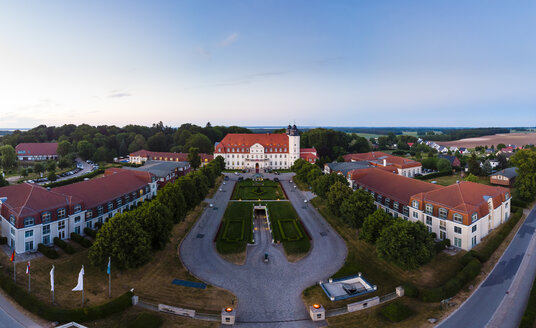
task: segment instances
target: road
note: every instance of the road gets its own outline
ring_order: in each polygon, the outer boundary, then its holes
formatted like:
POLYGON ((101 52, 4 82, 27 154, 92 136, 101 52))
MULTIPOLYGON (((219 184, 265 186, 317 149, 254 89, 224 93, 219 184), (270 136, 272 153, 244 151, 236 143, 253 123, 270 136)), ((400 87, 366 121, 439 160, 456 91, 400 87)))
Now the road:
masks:
MULTIPOLYGON (((86 174, 92 171, 93 169, 92 165, 89 164, 79 158, 75 158, 77 163, 82 163, 82 170, 72 175, 64 177, 57 177, 59 178, 55 181, 59 181, 69 179, 86 174)), ((19 179, 24 178, 21 176, 13 176, 5 179, 11 184, 16 184, 19 179)), ((37 184, 41 185, 46 184, 50 182, 51 181, 45 181, 37 184)))
POLYGON ((459 309, 437 326, 442 328, 477 327, 517 327, 521 319, 536 272, 536 257, 532 256, 536 248, 536 209, 533 208, 507 249, 493 270, 475 292, 461 305, 459 309))
MULTIPOLYGON (((230 180, 222 187, 223 191, 218 191, 211 201, 217 209, 207 208, 182 243, 180 249, 181 259, 190 272, 207 283, 229 290, 238 296, 237 317, 237 326, 244 327, 316 327, 310 319, 300 296, 302 291, 320 280, 327 279, 343 265, 347 252, 346 246, 342 238, 326 223, 321 215, 310 205, 304 206, 305 194, 288 182, 293 175, 289 173, 277 176, 301 219, 312 237, 311 250, 307 256, 295 263, 288 262, 280 245, 272 245, 269 231, 261 227, 255 233, 254 238, 257 244, 248 246, 245 265, 238 265, 227 262, 217 253, 213 241, 237 178, 234 174, 228 174, 230 180), (267 264, 263 262, 264 253, 268 253, 271 259, 267 264)), ((265 177, 273 178, 275 175, 265 174, 265 177)), ((252 174, 243 174, 244 178, 252 174)))
POLYGON ((41 326, 34 322, 16 309, 4 295, 0 292, 0 328, 37 328, 41 326))

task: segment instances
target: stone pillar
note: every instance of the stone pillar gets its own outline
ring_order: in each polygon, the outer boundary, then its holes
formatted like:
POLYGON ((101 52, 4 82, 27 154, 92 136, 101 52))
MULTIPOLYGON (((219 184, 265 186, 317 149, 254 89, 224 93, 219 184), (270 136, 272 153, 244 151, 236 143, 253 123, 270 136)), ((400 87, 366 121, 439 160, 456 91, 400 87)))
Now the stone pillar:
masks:
POLYGON ((236 313, 235 309, 231 307, 225 307, 227 308, 223 308, 221 312, 221 321, 222 325, 234 325, 235 321, 236 313))
POLYGON ((404 296, 404 288, 402 286, 398 286, 397 288, 396 286, 396 294, 399 298, 400 297, 404 296))
POLYGON ((312 320, 313 321, 321 321, 325 320, 325 310, 323 306, 319 304, 315 304, 311 306, 309 306, 309 313, 312 320))
POLYGON ((132 296, 131 299, 132 305, 134 305, 134 306, 138 304, 139 300, 138 296, 136 295, 132 296))

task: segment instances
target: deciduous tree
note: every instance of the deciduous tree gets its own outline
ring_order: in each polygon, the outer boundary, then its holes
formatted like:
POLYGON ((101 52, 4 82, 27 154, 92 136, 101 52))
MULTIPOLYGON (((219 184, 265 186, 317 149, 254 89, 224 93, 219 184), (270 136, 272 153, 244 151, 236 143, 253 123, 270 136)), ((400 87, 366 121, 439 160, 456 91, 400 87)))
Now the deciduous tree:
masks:
POLYGON ((361 228, 364 220, 367 216, 371 214, 375 211, 374 200, 370 194, 360 189, 358 189, 351 194, 348 198, 344 199, 341 205, 340 210, 343 219, 346 224, 353 228, 361 228))
POLYGON ((394 222, 394 218, 380 209, 378 209, 371 214, 367 216, 364 220, 362 227, 359 233, 359 238, 364 240, 372 244, 374 244, 379 237, 383 229, 390 225, 394 222))

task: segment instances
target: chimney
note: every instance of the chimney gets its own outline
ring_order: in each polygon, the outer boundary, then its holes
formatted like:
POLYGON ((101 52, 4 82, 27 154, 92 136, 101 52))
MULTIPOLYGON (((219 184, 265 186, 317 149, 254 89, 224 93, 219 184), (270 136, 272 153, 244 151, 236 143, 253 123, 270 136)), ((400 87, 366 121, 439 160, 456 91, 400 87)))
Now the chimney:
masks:
POLYGON ((383 166, 386 166, 387 162, 386 159, 383 159, 383 166))

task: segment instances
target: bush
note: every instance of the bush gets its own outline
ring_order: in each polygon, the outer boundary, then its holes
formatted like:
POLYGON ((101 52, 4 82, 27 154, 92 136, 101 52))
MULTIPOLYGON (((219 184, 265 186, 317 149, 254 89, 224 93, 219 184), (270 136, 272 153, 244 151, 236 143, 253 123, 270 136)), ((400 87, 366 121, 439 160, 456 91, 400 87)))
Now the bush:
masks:
POLYGON ((59 247, 63 249, 67 254, 71 254, 75 253, 75 249, 69 244, 62 240, 57 237, 56 236, 53 240, 54 244, 59 247))
POLYGON ((399 322, 404 320, 410 317, 414 312, 408 307, 399 302, 393 302, 381 308, 380 313, 387 319, 392 322, 399 322))
POLYGON ((515 197, 513 197, 511 201, 511 205, 516 207, 523 208, 527 208, 529 204, 528 203, 521 200, 515 197))
POLYGON ((155 314, 149 313, 141 313, 132 321, 126 326, 129 328, 158 328, 162 326, 163 324, 163 319, 159 316, 155 314))
POLYGON ((40 252, 47 257, 51 259, 55 259, 59 257, 59 255, 57 251, 53 248, 47 246, 41 243, 39 243, 37 248, 39 252, 40 252))
POLYGON ((99 169, 84 175, 72 178, 59 181, 46 184, 43 186, 53 188, 57 187, 67 185, 78 182, 84 181, 85 177, 86 178, 90 179, 100 174, 104 174, 104 169, 99 169))
POLYGON ((7 244, 7 237, 1 236, 0 237, 0 245, 7 244))
POLYGON ((419 296, 419 292, 418 288, 414 285, 410 283, 406 283, 401 286, 404 288, 404 295, 408 297, 415 298, 416 298, 419 296))
POLYGON ((84 233, 89 236, 93 238, 94 240, 96 237, 97 231, 92 229, 88 227, 85 227, 84 229, 84 233))
POLYGON ((70 235, 71 239, 78 243, 85 248, 87 248, 91 247, 93 243, 89 240, 78 234, 79 233, 72 232, 70 235))
POLYGON ((448 246, 450 246, 450 241, 449 239, 445 239, 435 243, 434 248, 435 246, 435 251, 436 253, 440 253, 442 251, 448 246))
POLYGON ((427 302, 439 302, 445 298, 444 296, 443 289, 440 287, 435 287, 437 288, 424 289, 420 291, 420 297, 422 301, 427 302))

